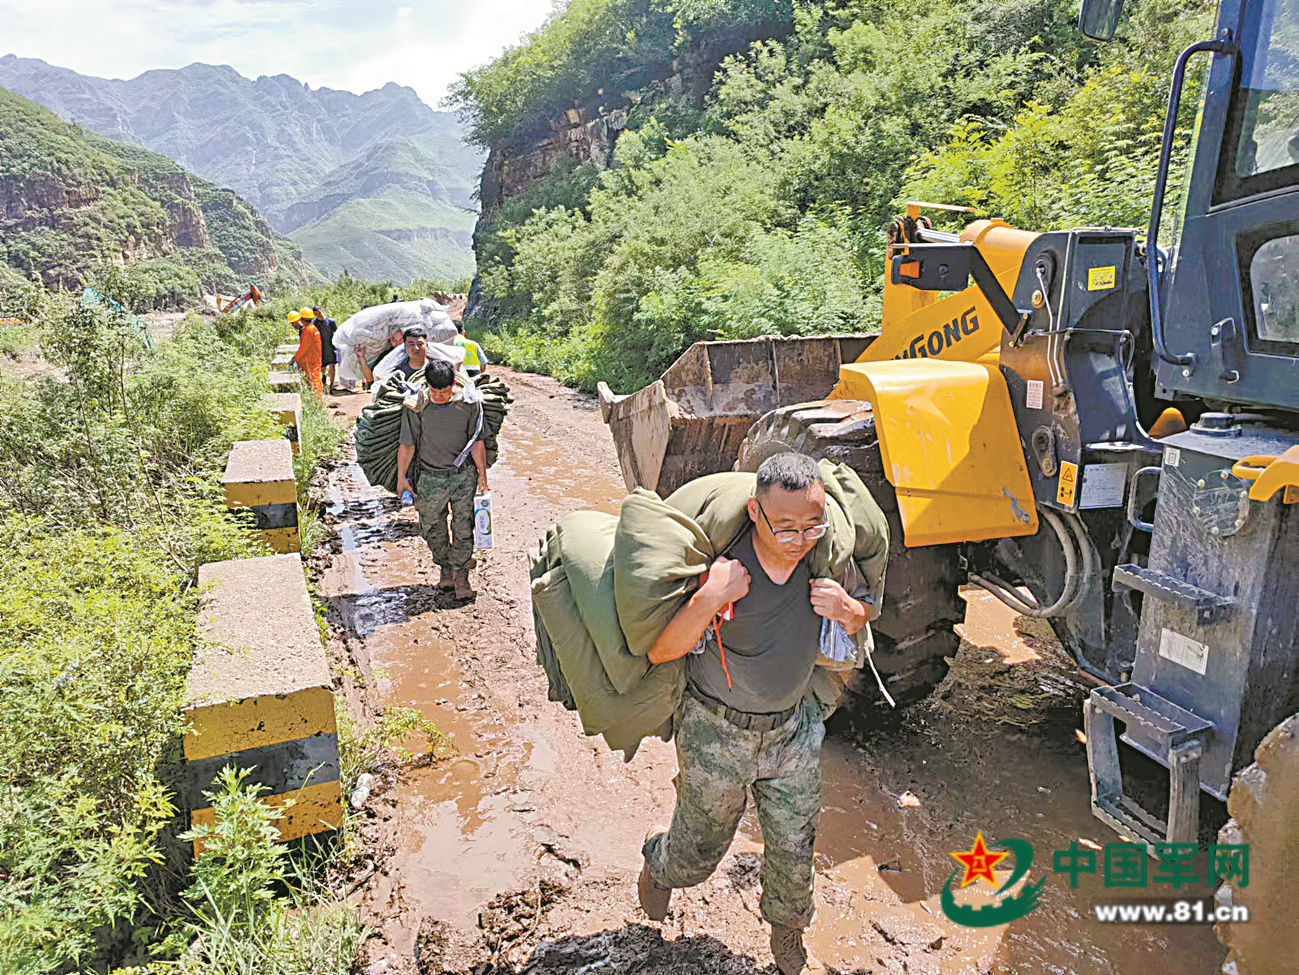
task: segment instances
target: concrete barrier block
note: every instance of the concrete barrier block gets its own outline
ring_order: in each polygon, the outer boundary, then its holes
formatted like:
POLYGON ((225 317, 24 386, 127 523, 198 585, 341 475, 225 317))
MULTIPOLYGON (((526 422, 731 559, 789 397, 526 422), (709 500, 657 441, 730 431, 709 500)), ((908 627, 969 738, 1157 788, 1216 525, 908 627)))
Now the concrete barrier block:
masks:
POLYGON ((268 395, 264 401, 265 407, 272 416, 285 427, 285 435, 291 446, 292 453, 296 456, 300 454, 300 438, 302 407, 301 395, 295 393, 274 393, 268 395))
POLYGON ((258 528, 275 552, 286 553, 299 551, 299 520, 296 483, 294 476, 291 444, 284 439, 265 441, 241 441, 233 445, 223 478, 225 505, 230 508, 249 508, 255 516, 258 528))
POLYGON ((287 371, 294 361, 294 353, 281 353, 277 352, 272 359, 271 368, 274 371, 287 371))
POLYGON ((291 799, 294 803, 276 822, 282 841, 339 827, 343 814, 336 717, 327 660, 321 643, 298 554, 212 563, 200 567, 199 647, 189 673, 184 708, 187 726, 183 743, 186 771, 183 793, 193 825, 214 823, 214 814, 201 795, 224 766, 254 769, 246 781, 270 788, 262 800, 277 808, 291 799))
POLYGON ((295 371, 271 370, 268 375, 268 384, 274 392, 299 392, 302 374, 295 371))
POLYGON ((298 347, 297 344, 283 344, 276 347, 274 351, 276 356, 287 353, 289 356, 293 356, 296 352, 298 347))

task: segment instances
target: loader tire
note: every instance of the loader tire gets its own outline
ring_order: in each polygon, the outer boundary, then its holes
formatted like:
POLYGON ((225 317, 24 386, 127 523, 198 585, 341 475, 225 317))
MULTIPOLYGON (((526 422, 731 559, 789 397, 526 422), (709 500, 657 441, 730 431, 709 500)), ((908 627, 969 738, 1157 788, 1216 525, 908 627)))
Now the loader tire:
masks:
POLYGON ((1294 971, 1294 931, 1299 918, 1294 892, 1299 888, 1299 713, 1282 722, 1269 733, 1255 751, 1255 762, 1235 775, 1228 799, 1228 811, 1232 817, 1219 833, 1219 844, 1247 844, 1251 869, 1247 885, 1238 878, 1226 880, 1217 900, 1249 908, 1249 923, 1214 925, 1219 938, 1230 950, 1228 961, 1234 961, 1239 975, 1275 975, 1294 971))
MULTIPOLYGON (((964 620, 965 602, 958 593, 961 582, 957 545, 940 545, 905 548, 895 491, 884 474, 882 459, 869 403, 837 400, 794 405, 768 413, 754 424, 740 448, 735 470, 753 471, 769 456, 789 449, 850 466, 862 479, 888 520, 890 543, 883 612, 872 625, 875 642, 874 662, 889 691, 900 705, 924 699, 944 677, 961 641, 953 627, 964 620)), ((871 680, 857 681, 862 698, 880 697, 871 680)))

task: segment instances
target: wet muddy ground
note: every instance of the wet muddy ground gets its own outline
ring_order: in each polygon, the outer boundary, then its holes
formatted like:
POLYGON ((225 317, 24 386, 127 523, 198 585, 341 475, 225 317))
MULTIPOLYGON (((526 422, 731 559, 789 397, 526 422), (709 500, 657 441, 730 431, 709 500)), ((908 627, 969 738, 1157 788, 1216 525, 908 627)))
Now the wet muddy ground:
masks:
MULTIPOLYGON (((635 883, 645 829, 671 820, 673 746, 648 741, 630 764, 581 733, 576 716, 547 700, 546 680, 534 660, 526 553, 560 515, 580 507, 614 511, 625 492, 608 434, 593 401, 544 378, 502 371, 517 400, 502 435, 500 460, 491 472, 496 548, 479 555, 477 599, 463 603, 434 588, 437 573, 416 530, 415 513, 367 484, 355 464, 342 462, 329 469, 323 502, 335 533, 314 564, 317 590, 330 603, 334 657, 355 717, 364 723, 387 703, 417 708, 453 739, 456 752, 383 771, 358 821, 350 890, 373 929, 359 966, 367 973, 745 973, 774 970, 757 906, 762 837, 751 809, 718 872, 702 886, 677 893, 664 924, 647 922, 636 904, 635 883)), ((1093 851, 1118 838, 1090 815, 1086 754, 1075 733, 1087 685, 1075 675, 1046 632, 1019 630, 1013 613, 976 591, 954 672, 929 702, 885 724, 844 713, 835 716, 825 750, 825 798, 817 849, 819 914, 808 939, 818 956, 841 972, 1150 975, 1213 975, 1224 956, 1208 925, 1116 926, 1088 919, 1094 902, 1172 898, 1172 888, 1107 892, 1099 874, 1081 877, 1073 890, 1062 873, 1047 876, 1040 909, 1008 925, 979 929, 956 926, 941 914, 938 897, 955 864, 949 853, 970 848, 976 836, 1026 838, 1036 850, 1031 881, 1050 871, 1052 852, 1076 841, 1093 851)), ((359 413, 362 396, 332 399, 343 418, 359 413)), ((1178 896, 1208 896, 1203 887, 1178 896)))

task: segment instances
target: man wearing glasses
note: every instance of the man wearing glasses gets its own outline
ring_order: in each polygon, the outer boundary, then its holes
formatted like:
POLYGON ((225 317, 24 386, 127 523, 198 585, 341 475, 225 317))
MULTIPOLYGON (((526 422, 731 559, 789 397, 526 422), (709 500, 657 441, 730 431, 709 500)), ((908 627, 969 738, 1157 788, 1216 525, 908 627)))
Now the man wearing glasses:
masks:
POLYGON ((832 579, 813 579, 804 560, 827 530, 825 486, 815 460, 801 453, 783 453, 769 458, 758 468, 756 492, 747 505, 752 526, 730 552, 713 563, 704 582, 669 624, 648 654, 655 665, 692 654, 687 662, 687 687, 676 737, 679 767, 676 805, 670 830, 652 831, 643 848, 645 863, 639 881, 640 904, 653 921, 665 918, 673 888, 698 885, 711 875, 732 842, 751 789, 757 809, 765 848, 760 908, 772 928, 771 949, 783 975, 826 971, 804 948, 803 933, 813 917, 813 847, 821 800, 820 750, 824 734, 821 711, 807 689, 818 654, 822 618, 839 621, 850 634, 864 628, 873 612, 832 579), (734 616, 715 625, 714 620, 732 603, 734 616))

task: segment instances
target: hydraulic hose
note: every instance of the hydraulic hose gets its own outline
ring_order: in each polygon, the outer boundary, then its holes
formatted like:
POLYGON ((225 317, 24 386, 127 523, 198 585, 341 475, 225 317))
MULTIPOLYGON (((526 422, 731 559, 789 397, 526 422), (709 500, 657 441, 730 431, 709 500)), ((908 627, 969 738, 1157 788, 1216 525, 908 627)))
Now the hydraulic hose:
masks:
POLYGON ((1085 591, 1094 570, 1094 557, 1082 526, 1073 524, 1076 516, 1069 514, 1062 516, 1049 508, 1040 508, 1042 517, 1051 527, 1059 540, 1065 559, 1065 580, 1060 596, 1051 604, 1043 606, 1031 595, 1021 595, 1008 583, 993 574, 982 575, 971 573, 969 579, 992 594, 1006 605, 1023 615, 1035 618, 1047 618, 1064 615, 1074 607, 1085 591))

